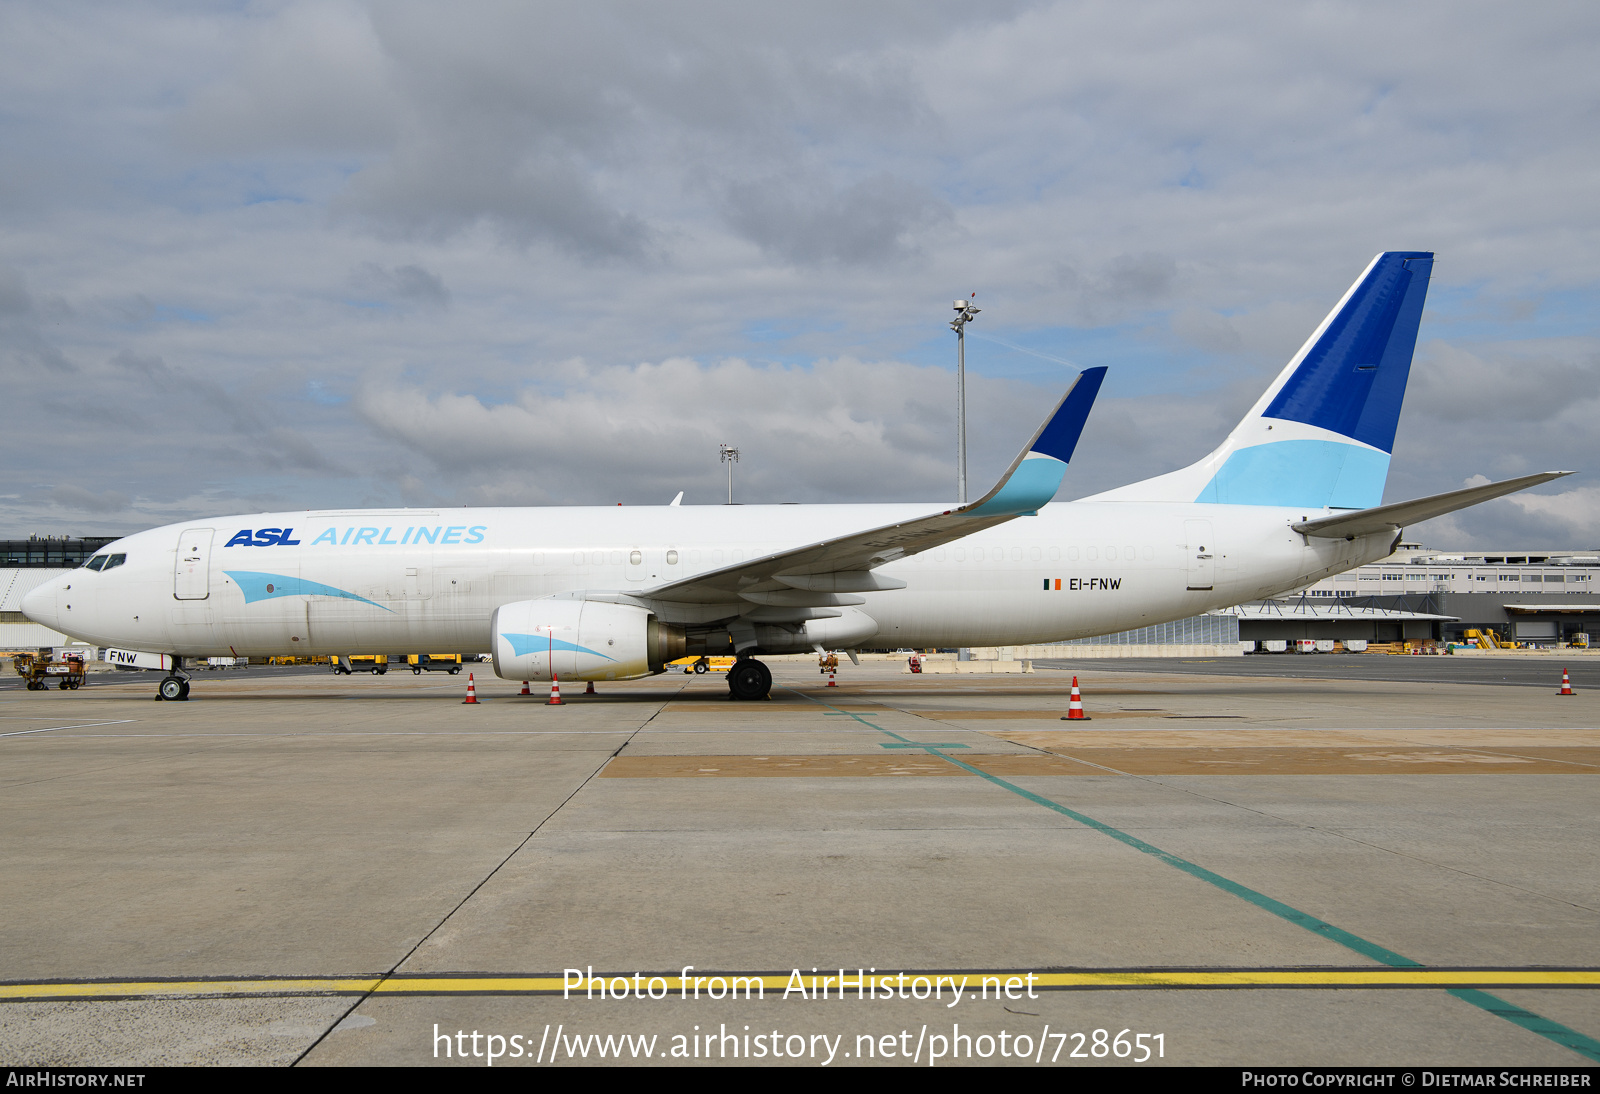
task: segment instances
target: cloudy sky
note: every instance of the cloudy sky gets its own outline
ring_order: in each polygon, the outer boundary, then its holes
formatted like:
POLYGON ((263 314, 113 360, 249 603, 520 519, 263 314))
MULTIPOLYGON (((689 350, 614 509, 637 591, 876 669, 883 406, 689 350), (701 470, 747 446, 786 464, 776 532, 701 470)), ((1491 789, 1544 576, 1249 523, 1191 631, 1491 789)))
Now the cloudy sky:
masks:
POLYGON ((1600 319, 1600 8, 1588 3, 743 3, 386 3, 0 3, 0 535, 112 534, 207 514, 286 508, 412 504, 648 504, 721 501, 720 441, 741 447, 735 491, 741 501, 946 500, 954 494, 954 336, 945 326, 953 298, 975 293, 983 310, 968 341, 973 484, 984 490, 1077 368, 1110 365, 1109 378, 1061 497, 1090 493, 1191 462, 1213 447, 1378 250, 1427 249, 1439 254, 1386 498, 1395 500, 1553 467, 1585 474, 1411 531, 1436 546, 1600 546, 1600 319))

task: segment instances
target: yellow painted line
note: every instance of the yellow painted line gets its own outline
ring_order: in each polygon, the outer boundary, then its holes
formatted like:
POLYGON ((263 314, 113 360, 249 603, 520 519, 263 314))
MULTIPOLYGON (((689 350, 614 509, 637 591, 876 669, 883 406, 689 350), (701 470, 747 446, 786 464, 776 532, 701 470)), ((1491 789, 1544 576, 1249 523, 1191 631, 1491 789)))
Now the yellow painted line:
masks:
MULTIPOLYGON (((864 975, 865 992, 926 993, 935 981, 948 992, 952 983, 963 984, 966 993, 996 992, 996 986, 1026 990, 1031 975, 1033 990, 1232 988, 1285 989, 1540 987, 1600 988, 1600 969, 1449 969, 1364 967, 1337 969, 1092 970, 1038 973, 1027 970, 925 970, 864 975)), ((0 1002, 143 998, 148 999, 259 996, 518 994, 558 995, 568 990, 562 976, 540 975, 249 979, 176 981, 131 980, 0 983, 0 1002)), ((597 973, 593 990, 598 997, 602 978, 608 994, 652 992, 671 996, 725 994, 738 979, 738 990, 780 995, 797 985, 791 974, 724 971, 692 976, 636 974, 630 973, 597 973)), ((800 976, 808 995, 826 986, 829 997, 838 997, 838 969, 800 976)), ((857 970, 845 969, 847 995, 857 995, 857 970)), ((584 985, 569 989, 574 997, 587 994, 584 985)))
POLYGON ((379 978, 303 978, 283 979, 263 978, 257 979, 179 981, 72 981, 52 983, 18 983, 0 984, 0 1002, 32 1000, 104 998, 148 998, 228 996, 360 994, 372 991, 382 982, 379 978))

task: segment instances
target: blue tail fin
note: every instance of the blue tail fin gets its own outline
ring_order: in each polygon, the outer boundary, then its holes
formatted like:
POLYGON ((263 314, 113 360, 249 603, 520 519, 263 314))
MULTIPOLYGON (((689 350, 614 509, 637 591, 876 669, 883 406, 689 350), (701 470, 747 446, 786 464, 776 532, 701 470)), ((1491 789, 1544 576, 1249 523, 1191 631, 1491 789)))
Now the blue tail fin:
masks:
POLYGON ((1218 450, 1188 468, 1097 496, 1095 500, 1151 500, 1325 508, 1366 508, 1380 504, 1432 267, 1432 252, 1384 252, 1376 258, 1218 450))
POLYGON ((1266 409, 1264 416, 1316 426, 1391 453, 1434 257, 1428 252, 1387 252, 1380 255, 1331 316, 1266 409))

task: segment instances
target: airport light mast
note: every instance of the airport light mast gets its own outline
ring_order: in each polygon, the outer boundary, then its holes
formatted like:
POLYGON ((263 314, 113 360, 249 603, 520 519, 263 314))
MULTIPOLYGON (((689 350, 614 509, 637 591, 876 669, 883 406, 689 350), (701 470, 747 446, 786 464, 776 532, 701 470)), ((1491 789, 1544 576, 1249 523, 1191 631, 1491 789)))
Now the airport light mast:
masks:
POLYGON ((720 447, 720 460, 727 465, 727 504, 732 505, 732 466, 739 460, 739 448, 723 443, 720 447))
POLYGON ((967 460, 966 441, 964 359, 964 326, 981 311, 969 300, 955 300, 954 305, 957 316, 950 324, 958 338, 957 403, 957 502, 963 504, 967 501, 967 460))

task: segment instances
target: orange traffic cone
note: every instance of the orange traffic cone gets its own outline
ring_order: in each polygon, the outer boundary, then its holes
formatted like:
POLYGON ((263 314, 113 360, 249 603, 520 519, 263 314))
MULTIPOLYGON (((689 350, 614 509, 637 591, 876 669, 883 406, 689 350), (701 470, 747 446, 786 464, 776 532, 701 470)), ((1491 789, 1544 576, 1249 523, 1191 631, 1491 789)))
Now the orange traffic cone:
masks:
POLYGON ((836 687, 835 670, 829 669, 829 677, 827 687, 836 687))
POLYGON ((522 683, 522 688, 519 694, 522 696, 531 696, 529 681, 525 680, 522 683))
POLYGON ((586 695, 595 695, 596 693, 594 686, 594 682, 591 680, 587 682, 586 689, 584 693, 586 695))
POLYGON ((469 673, 469 678, 466 697, 464 701, 464 705, 475 705, 479 703, 475 693, 475 684, 473 674, 469 673))
POLYGON ((552 678, 550 698, 547 701, 547 705, 563 705, 563 701, 560 696, 558 674, 552 674, 552 678))
POLYGON ((1571 696, 1575 694, 1571 686, 1568 670, 1564 667, 1562 685, 1558 694, 1564 696, 1571 696))
POLYGON ((1068 714, 1059 720, 1090 720, 1084 712, 1077 676, 1074 675, 1070 697, 1068 714))

